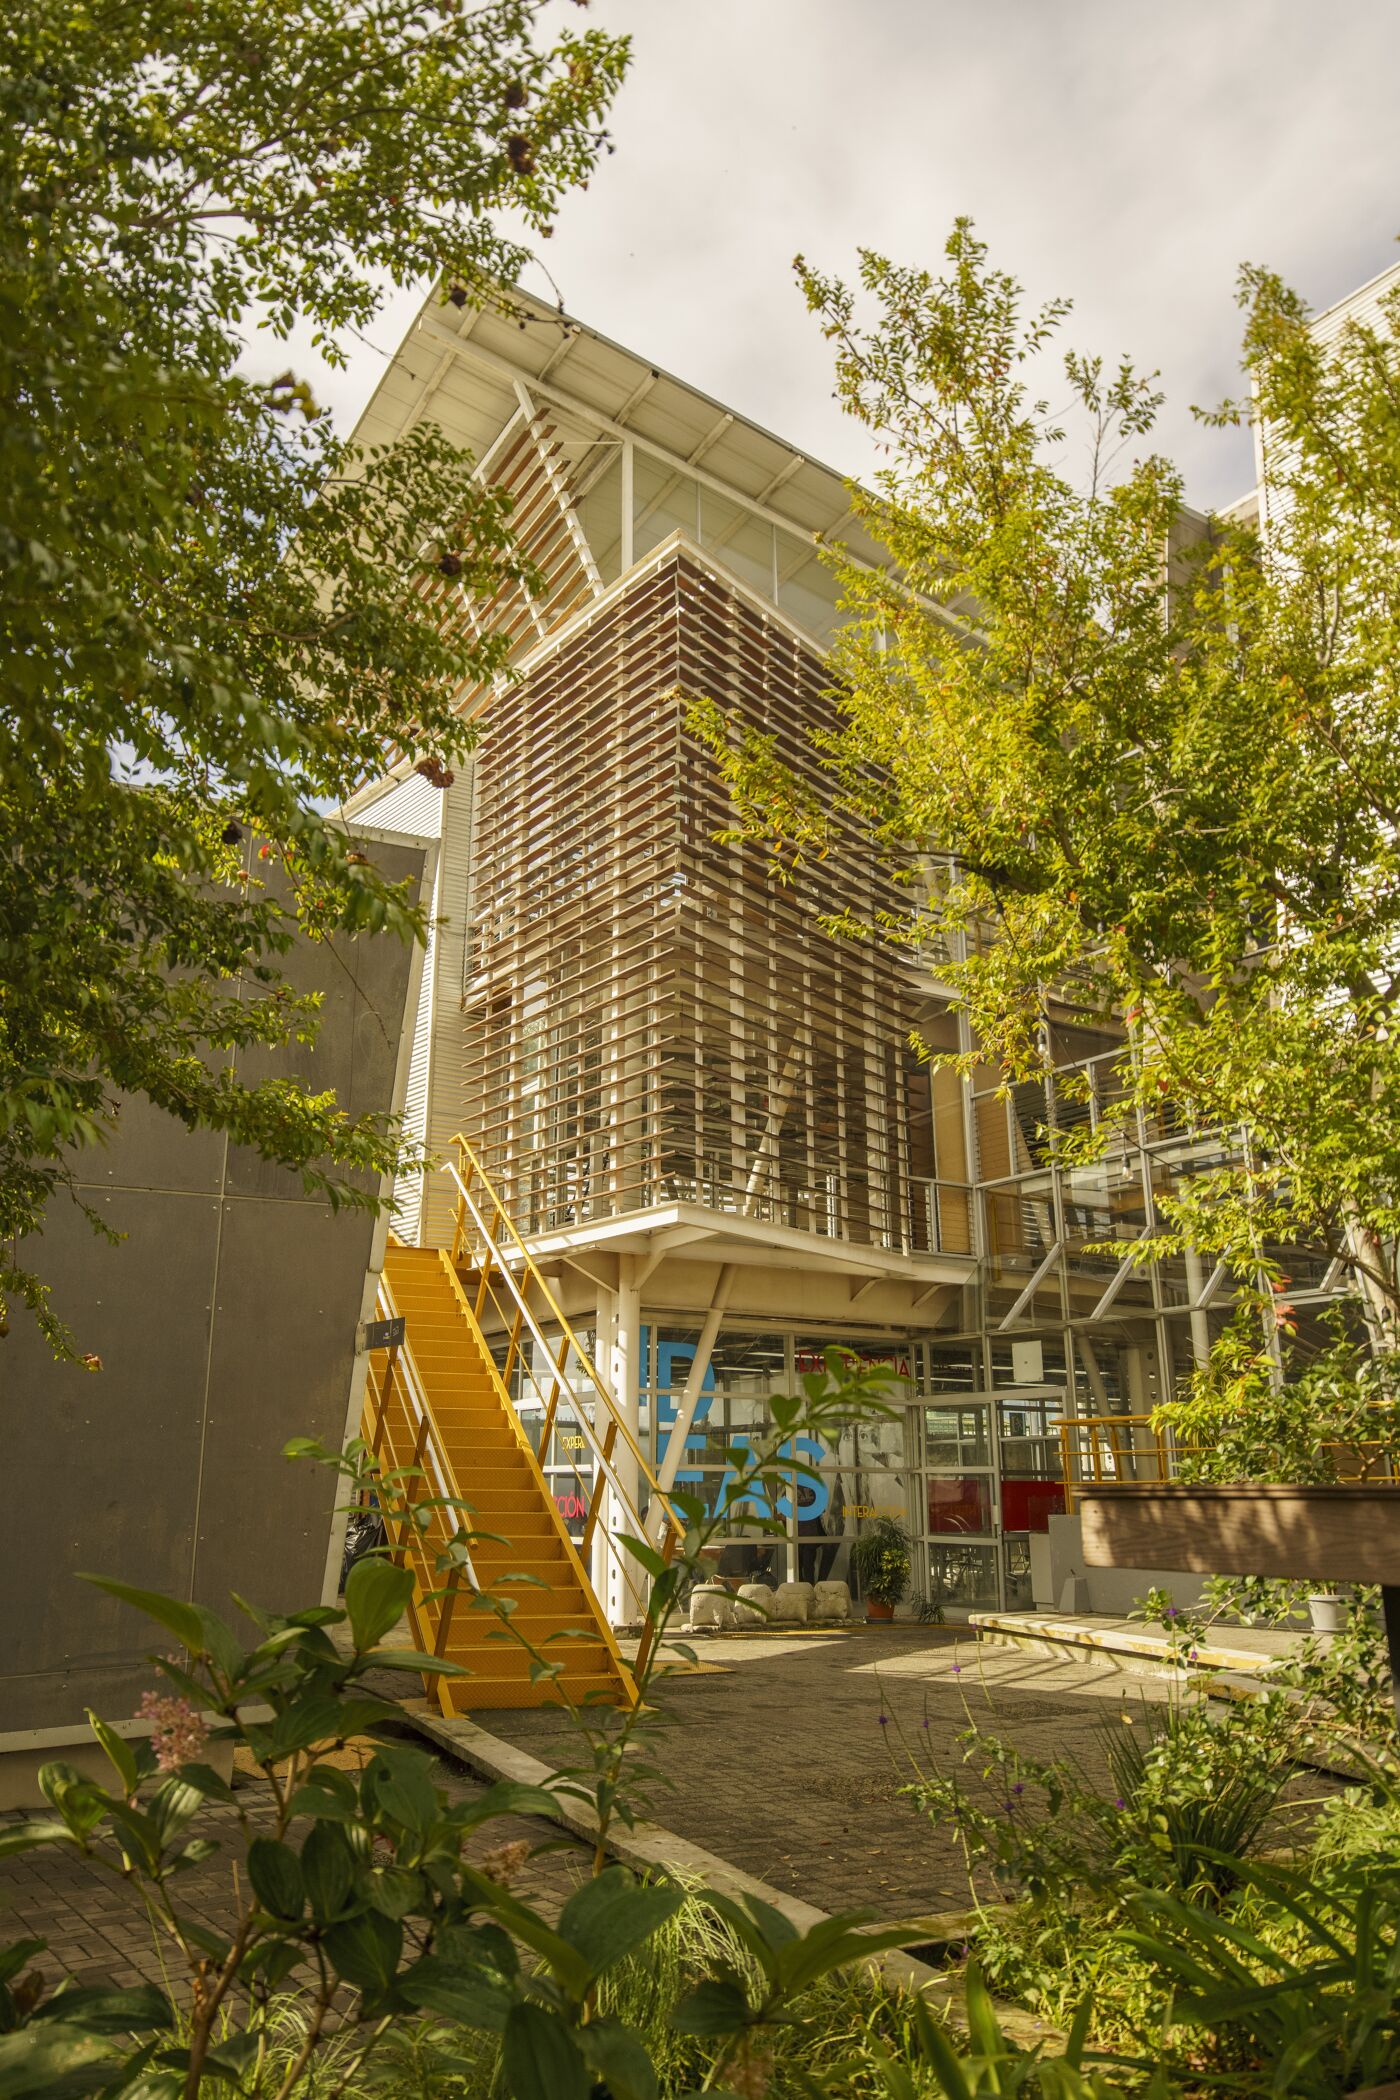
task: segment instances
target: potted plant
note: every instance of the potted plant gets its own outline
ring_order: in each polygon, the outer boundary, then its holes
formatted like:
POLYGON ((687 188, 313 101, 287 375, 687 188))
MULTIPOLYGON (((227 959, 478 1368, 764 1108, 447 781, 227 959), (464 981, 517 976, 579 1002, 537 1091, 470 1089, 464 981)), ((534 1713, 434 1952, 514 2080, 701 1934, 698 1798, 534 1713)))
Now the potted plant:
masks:
POLYGON ((851 1556, 860 1594, 865 1603, 867 1621, 888 1621, 908 1590, 912 1566, 911 1544, 907 1530, 899 1518, 883 1516, 874 1520, 855 1542, 851 1556))
POLYGON ((1330 1587, 1325 1590, 1309 1593, 1307 1599, 1310 1621, 1313 1631, 1320 1633, 1338 1633, 1344 1631, 1347 1623, 1347 1605, 1345 1596, 1336 1588, 1330 1587))

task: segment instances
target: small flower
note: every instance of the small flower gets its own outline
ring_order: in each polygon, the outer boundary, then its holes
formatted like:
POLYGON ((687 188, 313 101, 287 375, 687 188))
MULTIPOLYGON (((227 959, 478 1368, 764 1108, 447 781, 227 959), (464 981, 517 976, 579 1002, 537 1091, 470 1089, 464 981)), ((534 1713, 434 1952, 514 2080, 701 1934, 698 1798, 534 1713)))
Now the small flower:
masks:
POLYGON ((1024 1783, 1018 1782, 1013 1785, 1011 1790, 1013 1795, 1020 1796, 1024 1794, 1025 1788, 1024 1783))
POLYGON ((151 1739, 158 1769, 165 1773, 175 1772, 184 1764, 197 1758, 207 1739, 208 1731, 203 1720, 185 1698, 147 1691, 142 1697, 138 1709, 138 1717, 152 1723, 151 1739))
POLYGON ((1170 1619, 1175 1619, 1178 1615, 1178 1608, 1174 1605, 1169 1605, 1166 1610, 1165 1616, 1170 1619))
POLYGON ((879 1724, 883 1729, 889 1726, 889 1716, 883 1712, 878 1715, 879 1724))
POLYGON ((951 1674, 961 1674, 962 1668, 961 1664, 953 1663, 951 1666, 951 1674))
POLYGON ((1115 1809, 1121 1811, 1125 1809, 1126 1804, 1123 1798, 1117 1798, 1114 1803, 1115 1809))

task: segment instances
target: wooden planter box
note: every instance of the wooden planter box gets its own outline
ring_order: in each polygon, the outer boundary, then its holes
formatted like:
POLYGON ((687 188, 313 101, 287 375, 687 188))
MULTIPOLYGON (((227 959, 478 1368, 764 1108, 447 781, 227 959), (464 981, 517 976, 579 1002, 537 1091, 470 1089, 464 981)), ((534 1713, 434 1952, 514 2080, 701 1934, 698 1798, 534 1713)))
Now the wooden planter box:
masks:
POLYGON ((1084 1560, 1091 1566, 1146 1567, 1197 1573, 1261 1576, 1332 1583, 1400 1585, 1400 1483, 1318 1486, 1125 1484, 1080 1489, 1084 1560))

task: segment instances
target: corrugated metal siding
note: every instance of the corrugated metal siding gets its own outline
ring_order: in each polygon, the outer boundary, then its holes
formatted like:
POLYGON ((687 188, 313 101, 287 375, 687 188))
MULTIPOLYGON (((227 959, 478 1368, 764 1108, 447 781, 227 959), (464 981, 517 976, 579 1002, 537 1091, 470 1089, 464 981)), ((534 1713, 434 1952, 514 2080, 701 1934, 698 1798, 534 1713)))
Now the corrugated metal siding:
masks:
MULTIPOLYGON (((1334 351, 1349 323, 1374 328, 1382 323, 1382 302, 1400 287, 1400 264, 1394 266, 1318 315, 1310 323, 1310 333, 1321 348, 1334 351)), ((1260 516, 1262 527, 1281 521, 1283 498, 1276 484, 1290 469, 1292 448, 1275 443, 1270 447, 1271 482, 1264 481, 1264 454, 1269 442, 1268 433, 1255 426, 1256 471, 1261 499, 1260 516)))
POLYGON ((381 795, 366 803, 355 802, 355 822, 376 828, 400 831, 415 836, 431 838, 441 837, 444 791, 437 789, 426 779, 416 773, 390 787, 381 795))
MULTIPOLYGON (((429 1149, 441 1160, 449 1158, 451 1138, 468 1124, 465 1090, 466 1048, 462 1005, 468 928, 471 914, 471 855, 475 805, 476 759, 459 768, 454 786, 441 796, 442 824, 437 896, 436 961, 433 977, 426 1098, 426 1132, 429 1149)), ((419 1243, 441 1247, 451 1242, 454 1204, 450 1183, 441 1174, 430 1177, 420 1220, 419 1243)))

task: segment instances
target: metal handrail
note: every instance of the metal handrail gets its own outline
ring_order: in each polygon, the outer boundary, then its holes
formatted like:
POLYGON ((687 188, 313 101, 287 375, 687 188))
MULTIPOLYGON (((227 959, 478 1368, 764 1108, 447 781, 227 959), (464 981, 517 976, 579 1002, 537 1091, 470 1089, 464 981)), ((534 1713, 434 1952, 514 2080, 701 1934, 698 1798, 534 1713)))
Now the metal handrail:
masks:
POLYGON ((1155 1427, 1152 1414, 1126 1414, 1064 1418, 1058 1425, 1067 1513, 1074 1511, 1076 1487, 1128 1479, 1166 1481, 1174 1475, 1176 1458, 1184 1451, 1165 1428, 1155 1427), (1148 1461, 1155 1461, 1156 1472, 1142 1470, 1148 1461))
MULTIPOLYGON (((1150 1484, 1167 1482, 1175 1477, 1180 1459, 1198 1455, 1208 1447, 1179 1443, 1169 1425, 1158 1425, 1152 1413, 1066 1417, 1058 1424, 1067 1513, 1074 1511, 1077 1488, 1127 1481, 1150 1484)), ((1341 1473, 1344 1481, 1374 1478, 1379 1465, 1382 1477, 1400 1483, 1400 1456, 1392 1442, 1379 1439, 1329 1447, 1356 1464, 1357 1471, 1341 1473)))
MULTIPOLYGON (((479 1277, 474 1315, 479 1326, 489 1300, 509 1337, 500 1375, 505 1386, 519 1361, 544 1408, 535 1458, 542 1470, 562 1398, 591 1450, 596 1464, 583 1531, 582 1550, 588 1549, 597 1529, 604 1488, 610 1491, 639 1539, 648 1537, 640 1512, 618 1473, 615 1455, 619 1442, 636 1465, 638 1479, 647 1485, 654 1540, 668 1564, 685 1535, 685 1526, 589 1354, 569 1322, 467 1138, 459 1134, 453 1139, 461 1164, 448 1163, 446 1169, 458 1191, 449 1261, 453 1275, 466 1252, 475 1254, 479 1277), (548 1397, 529 1353, 521 1350, 522 1335, 528 1333, 548 1365, 548 1397), (529 1286, 537 1291, 558 1334, 548 1338, 529 1301, 529 1286), (568 1370, 571 1355, 582 1368, 581 1391, 568 1370), (470 1248, 469 1218, 480 1237, 480 1248, 470 1248), (492 1285, 495 1274, 504 1281, 505 1304, 492 1285), (479 1184, 492 1211, 489 1219, 475 1191, 479 1184), (605 1426, 599 1435, 599 1410, 605 1426)), ((643 1579, 641 1567, 625 1557, 609 1526, 601 1528, 606 1550, 618 1565, 627 1586, 635 1588, 643 1579)), ((654 1635, 650 1619, 645 1620, 637 1664, 643 1666, 654 1635)))
MULTIPOLYGON (((462 1210, 468 1208, 490 1250, 499 1253, 499 1244, 469 1186, 469 1180, 479 1180, 489 1197, 499 1223, 507 1231, 522 1269, 543 1299, 565 1345, 558 1349, 553 1379, 580 1413, 580 1424, 602 1455, 578 1396, 564 1368, 571 1352, 581 1364, 586 1382, 637 1463, 639 1473, 678 1536, 683 1536, 685 1527, 592 1360, 568 1320, 467 1140, 459 1134, 453 1141, 468 1161, 471 1171, 469 1177, 450 1164, 447 1170, 459 1189, 459 1205, 452 1251, 454 1266, 460 1258, 463 1243, 462 1210)), ((551 1346, 543 1333, 508 1262, 498 1263, 521 1319, 541 1348, 548 1352, 551 1346)), ((502 1377, 508 1377, 520 1348, 518 1332, 509 1347, 502 1377)))
MULTIPOLYGON (((407 1415, 415 1433, 411 1466, 429 1480, 454 1520, 453 1542, 459 1554, 450 1571, 444 1591, 440 1593, 441 1610, 430 1651, 439 1657, 444 1653, 456 1598, 463 1578, 475 1594, 482 1589, 471 1557, 469 1528, 463 1523, 464 1498, 443 1436, 410 1354, 396 1344, 389 1349, 372 1427, 365 1409, 365 1440, 375 1463, 380 1459, 388 1410, 397 1378, 402 1380, 407 1415)), ((416 1534, 411 1518, 405 1513, 399 1520, 399 1534, 393 1554, 400 1565, 407 1565, 410 1547, 417 1545, 426 1564, 426 1541, 416 1534)), ((427 1649, 429 1628, 421 1607, 429 1595, 419 1582, 409 1607, 420 1649, 427 1649)), ((398 1308, 387 1276, 380 1276, 376 1308, 382 1318, 398 1318, 398 1308)))

